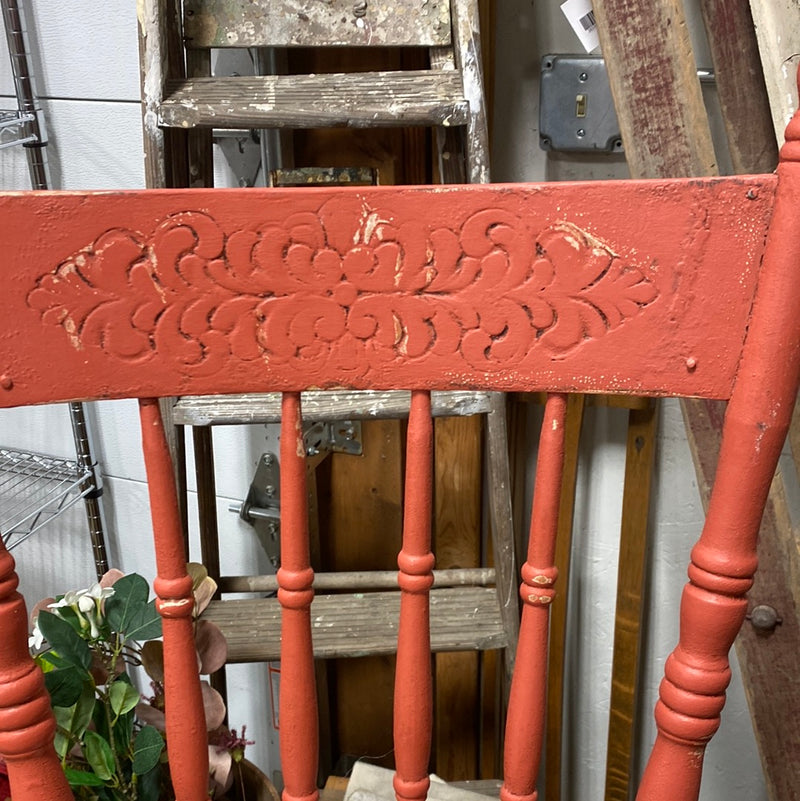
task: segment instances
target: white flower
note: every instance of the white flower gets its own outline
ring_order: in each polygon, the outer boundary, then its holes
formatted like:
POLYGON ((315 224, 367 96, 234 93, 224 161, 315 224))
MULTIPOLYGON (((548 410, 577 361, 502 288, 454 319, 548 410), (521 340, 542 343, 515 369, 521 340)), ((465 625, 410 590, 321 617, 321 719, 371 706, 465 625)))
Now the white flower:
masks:
POLYGON ((34 625, 32 634, 29 637, 29 649, 40 651, 44 641, 44 636, 37 623, 34 625))
POLYGON ((90 588, 67 592, 60 600, 47 607, 55 610, 65 607, 71 607, 76 614, 82 629, 90 628, 90 637, 95 638, 100 636, 101 603, 115 593, 113 587, 101 587, 99 583, 95 583, 90 588))

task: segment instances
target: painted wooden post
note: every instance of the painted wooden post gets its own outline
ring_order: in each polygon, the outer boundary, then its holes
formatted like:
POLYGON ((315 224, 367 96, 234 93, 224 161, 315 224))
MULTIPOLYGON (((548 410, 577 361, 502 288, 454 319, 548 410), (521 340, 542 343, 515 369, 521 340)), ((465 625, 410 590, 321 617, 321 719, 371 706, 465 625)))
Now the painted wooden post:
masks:
POLYGON ((434 557, 431 550, 432 461, 433 435, 429 391, 414 391, 412 395, 408 426, 407 443, 403 545, 398 558, 398 581, 401 591, 401 599, 394 701, 394 734, 396 769, 394 788, 398 801, 424 801, 429 786, 428 765, 430 754, 432 722, 432 689, 429 610, 429 592, 433 582, 434 557))
POLYGON ((567 396, 562 394, 548 395, 540 437, 527 559, 522 569, 522 582, 520 592, 524 605, 507 717, 504 762, 504 782, 500 795, 502 801, 537 801, 536 781, 542 752, 547 681, 546 672, 550 605, 555 594, 553 587, 557 578, 557 570, 554 565, 563 471, 567 396))
POLYGON ((18 581, 13 557, 9 554, 0 538, 0 676, 0 754, 6 760, 14 801, 41 801, 44 796, 50 801, 74 801, 53 745, 56 726, 41 671, 31 658, 27 646, 28 618, 24 600, 17 591, 18 581))
POLYGON ((140 399, 139 403, 144 457, 147 476, 155 543, 158 576, 153 583, 157 598, 156 606, 163 622, 166 730, 170 772, 177 801, 203 801, 208 798, 209 773, 206 723, 197 665, 192 616, 193 607, 192 580, 188 575, 173 471, 158 401, 154 399, 140 399))
POLYGON ((797 206, 800 195, 800 114, 796 114, 788 127, 778 170, 778 188, 760 279, 737 380, 726 414, 718 468, 702 536, 693 550, 681 606, 681 631, 678 645, 667 661, 656 711, 658 734, 637 798, 642 801, 693 801, 698 797, 705 746, 718 728, 731 673, 727 656, 745 616, 749 591, 757 563, 757 538, 763 510, 791 418, 800 377, 800 317, 796 308, 800 293, 800 228, 797 224, 797 206))
POLYGON ((280 751, 285 788, 283 792, 283 801, 317 801, 319 795, 316 785, 318 754, 318 717, 310 617, 310 606, 313 599, 313 571, 310 566, 305 457, 299 393, 283 393, 280 457, 281 473, 281 566, 278 571, 278 598, 282 608, 281 680, 280 703, 280 751))

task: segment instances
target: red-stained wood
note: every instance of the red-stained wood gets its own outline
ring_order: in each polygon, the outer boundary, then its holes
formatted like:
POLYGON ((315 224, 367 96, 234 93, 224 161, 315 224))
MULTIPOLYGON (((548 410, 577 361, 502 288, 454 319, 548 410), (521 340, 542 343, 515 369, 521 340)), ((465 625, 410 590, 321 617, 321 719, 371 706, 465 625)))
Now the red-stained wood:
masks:
POLYGON ((397 801, 424 801, 430 783, 428 766, 430 755, 433 711, 430 638, 429 592, 433 582, 434 557, 431 551, 433 429, 430 408, 430 393, 413 390, 408 424, 406 464, 405 513, 402 548, 398 558, 398 582, 401 592, 394 704, 394 735, 396 772, 393 783, 397 801))
POLYGON ((177 801, 205 801, 208 796, 208 763, 207 730, 197 665, 192 614, 194 603, 191 578, 186 571, 187 558, 184 547, 173 469, 157 399, 143 399, 139 402, 144 458, 148 484, 158 574, 153 584, 157 596, 156 607, 163 621, 164 680, 167 745, 170 761, 170 773, 176 792, 177 801))
POLYGON ((68 785, 59 759, 53 747, 56 725, 41 672, 31 658, 28 648, 28 617, 23 597, 17 592, 18 580, 13 557, 9 554, 0 537, 0 636, 2 643, 0 650, 0 753, 6 761, 15 801, 41 801, 43 788, 47 788, 47 801, 73 801, 73 795, 68 785))
POLYGON ((520 587, 523 609, 514 675, 511 688, 506 725, 504 767, 504 782, 500 795, 501 801, 537 801, 536 783, 544 739, 547 680, 545 666, 547 662, 550 605, 555 595, 554 586, 558 573, 555 563, 556 540, 563 475, 567 395, 553 394, 546 401, 539 445, 527 558, 522 570, 522 583, 520 587))
POLYGON ((777 174, 781 188, 777 196, 756 298, 735 389, 726 413, 719 462, 702 536, 692 552, 689 579, 682 598, 680 642, 666 663, 656 714, 658 736, 639 790, 639 800, 696 799, 699 789, 705 745, 718 728, 730 674, 728 654, 748 609, 746 594, 752 585, 757 562, 758 532, 770 485, 789 426, 800 377, 800 317, 797 313, 797 299, 800 295, 800 272, 797 268, 800 238, 795 211, 797 194, 800 189, 800 118, 795 117, 788 127, 777 174))
POLYGON ((753 178, 500 187, 249 190, 171 190, 124 193, 0 195, 5 258, 16 266, 0 297, 0 317, 16 321, 3 335, 1 407, 90 396, 111 397, 297 390, 309 387, 410 388, 605 391, 725 397, 729 396, 754 289, 774 188, 773 176, 753 178))
POLYGON ((280 711, 281 729, 280 743, 281 763, 284 781, 283 801, 317 801, 319 795, 316 785, 318 754, 317 702, 310 619, 310 606, 313 599, 313 572, 310 561, 305 454, 299 393, 287 393, 283 395, 280 455, 281 473, 281 566, 278 571, 278 598, 282 608, 281 673, 280 711))

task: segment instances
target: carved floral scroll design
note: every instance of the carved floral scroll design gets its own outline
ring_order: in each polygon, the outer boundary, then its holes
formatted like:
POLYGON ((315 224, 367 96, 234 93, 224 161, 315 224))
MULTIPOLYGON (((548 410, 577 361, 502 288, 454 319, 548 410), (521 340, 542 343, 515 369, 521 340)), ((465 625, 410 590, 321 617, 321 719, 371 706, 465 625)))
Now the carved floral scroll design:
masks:
POLYGON ((460 356, 470 367, 490 372, 524 359, 535 348, 543 348, 551 358, 565 358, 578 347, 614 331, 655 301, 659 291, 643 269, 616 255, 609 246, 570 223, 558 222, 533 235, 519 218, 503 209, 479 209, 458 227, 421 221, 397 222, 353 197, 326 202, 318 212, 295 212, 254 229, 226 232, 207 212, 189 211, 168 215, 149 236, 121 228, 108 230, 39 279, 27 298, 46 323, 62 327, 75 348, 99 348, 116 359, 143 363, 158 353, 194 372, 212 373, 229 359, 295 366, 324 363, 345 374, 358 375, 388 361, 411 361, 439 355, 452 362, 460 356))

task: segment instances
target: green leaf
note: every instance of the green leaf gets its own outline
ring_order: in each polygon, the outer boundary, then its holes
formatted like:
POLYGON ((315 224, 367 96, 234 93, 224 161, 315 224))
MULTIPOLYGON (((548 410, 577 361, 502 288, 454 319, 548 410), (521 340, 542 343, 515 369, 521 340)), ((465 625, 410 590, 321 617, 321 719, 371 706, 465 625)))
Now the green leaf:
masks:
POLYGON ((69 707, 54 706, 54 712, 58 727, 55 739, 55 748, 60 757, 63 758, 74 742, 81 739, 92 718, 95 702, 94 687, 89 683, 84 683, 79 699, 76 703, 69 707))
POLYGON ((133 710, 120 716, 113 725, 114 742, 118 753, 125 751, 127 757, 130 753, 130 745, 132 736, 135 717, 133 710))
POLYGON ((137 735, 134 742, 133 771, 140 776, 149 773, 158 762, 164 747, 164 740, 160 732, 152 726, 145 726, 137 735))
POLYGON ((73 627, 59 616, 43 610, 38 616, 37 623, 45 638, 51 647, 66 663, 88 670, 91 663, 91 653, 87 642, 82 639, 73 627))
POLYGON ((89 786, 103 786, 105 782, 95 774, 67 767, 64 767, 64 772, 68 782, 72 787, 89 786))
POLYGON ((44 674, 45 685, 50 696, 52 707, 72 707, 78 700, 85 684, 90 678, 88 672, 74 667, 50 671, 44 674))
POLYGON ((139 801, 159 801, 161 790, 161 778, 162 766, 157 763, 151 770, 144 774, 137 777, 137 793, 139 801))
POLYGON ((155 601, 148 602, 149 586, 145 579, 135 573, 124 576, 114 583, 114 595, 106 600, 106 618, 112 630, 121 633, 126 640, 144 641, 160 637, 162 632, 161 619, 155 609, 155 601))
POLYGON ((94 731, 86 731, 84 736, 83 753, 96 775, 105 781, 110 780, 114 774, 114 758, 112 750, 108 742, 102 737, 94 731))
POLYGON ((130 711, 138 704, 141 699, 139 692, 127 682, 118 680, 113 682, 109 689, 109 697, 112 710, 116 718, 130 711))

